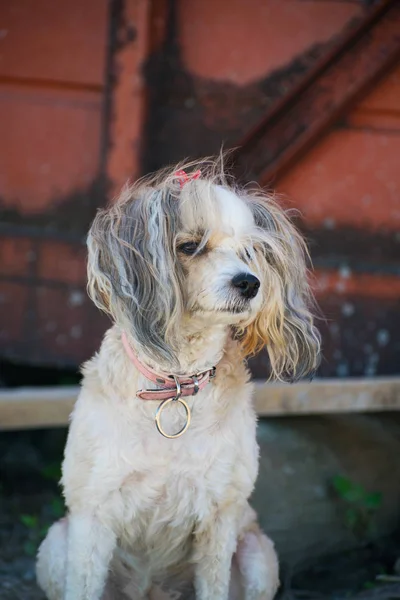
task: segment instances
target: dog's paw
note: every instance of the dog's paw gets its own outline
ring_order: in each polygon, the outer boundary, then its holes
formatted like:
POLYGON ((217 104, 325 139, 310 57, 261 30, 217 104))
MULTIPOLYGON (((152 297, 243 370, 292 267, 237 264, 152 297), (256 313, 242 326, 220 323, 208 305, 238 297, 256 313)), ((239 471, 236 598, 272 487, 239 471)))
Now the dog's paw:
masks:
POLYGON ((241 575, 244 592, 244 600, 271 600, 274 598, 279 586, 279 565, 277 555, 272 541, 260 531, 256 533, 249 530, 239 543, 236 553, 236 558, 239 570, 241 575))

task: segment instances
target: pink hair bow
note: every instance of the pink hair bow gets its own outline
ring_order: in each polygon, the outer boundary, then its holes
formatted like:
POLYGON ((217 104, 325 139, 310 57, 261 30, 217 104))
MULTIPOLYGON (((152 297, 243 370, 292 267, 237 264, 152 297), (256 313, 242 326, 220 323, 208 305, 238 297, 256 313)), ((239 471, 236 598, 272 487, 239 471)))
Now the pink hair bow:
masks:
POLYGON ((195 171, 194 173, 188 174, 183 170, 179 170, 174 173, 175 177, 179 182, 181 189, 184 185, 190 181, 198 179, 201 177, 201 171, 199 170, 195 171))

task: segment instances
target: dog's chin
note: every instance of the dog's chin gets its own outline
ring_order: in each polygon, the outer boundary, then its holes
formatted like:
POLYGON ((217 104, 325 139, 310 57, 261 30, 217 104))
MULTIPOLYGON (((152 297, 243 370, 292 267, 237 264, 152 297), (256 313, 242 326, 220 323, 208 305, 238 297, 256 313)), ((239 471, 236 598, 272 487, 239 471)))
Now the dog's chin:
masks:
POLYGON ((206 306, 202 306, 198 303, 192 308, 191 313, 193 315, 202 316, 206 318, 208 322, 217 323, 228 325, 237 325, 242 322, 247 321, 253 316, 256 311, 249 301, 237 301, 219 305, 212 308, 206 306))
POLYGON ((251 310, 249 304, 245 305, 235 305, 224 307, 218 309, 218 312, 233 315, 242 315, 246 314, 247 315, 251 313, 251 310))

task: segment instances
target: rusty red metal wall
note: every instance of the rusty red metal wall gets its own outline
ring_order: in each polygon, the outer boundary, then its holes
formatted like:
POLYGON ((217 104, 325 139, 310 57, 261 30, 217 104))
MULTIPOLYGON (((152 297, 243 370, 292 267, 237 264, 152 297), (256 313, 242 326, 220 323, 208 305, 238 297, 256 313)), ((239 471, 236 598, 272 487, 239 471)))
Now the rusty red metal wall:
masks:
POLYGON ((50 0, 9 0, 0 4, 0 126, 1 133, 0 164, 0 279, 1 291, 0 332, 1 356, 26 363, 72 365, 82 360, 82 354, 92 352, 92 339, 102 326, 99 317, 91 308, 85 292, 85 251, 82 241, 87 225, 99 203, 105 202, 104 177, 102 173, 107 49, 109 24, 109 8, 106 0, 72 0, 67 3, 55 3, 50 0))
MULTIPOLYGON (((0 8, 0 123, 3 143, 0 149, 0 332, 0 357, 34 364, 75 366, 93 352, 107 323, 86 300, 84 235, 95 210, 118 191, 127 179, 183 158, 215 153, 221 146, 236 147, 231 166, 242 180, 255 179, 281 193, 282 203, 301 210, 299 225, 308 237, 316 270, 315 288, 326 322, 321 322, 325 352, 320 375, 372 375, 398 372, 400 350, 398 314, 399 307, 400 127, 400 7, 397 1, 368 2, 324 0, 219 0, 91 0, 61 4, 40 0, 33 5, 27 0, 6 0, 0 8)), ((268 367, 265 356, 252 363, 255 375, 264 376, 268 367)))

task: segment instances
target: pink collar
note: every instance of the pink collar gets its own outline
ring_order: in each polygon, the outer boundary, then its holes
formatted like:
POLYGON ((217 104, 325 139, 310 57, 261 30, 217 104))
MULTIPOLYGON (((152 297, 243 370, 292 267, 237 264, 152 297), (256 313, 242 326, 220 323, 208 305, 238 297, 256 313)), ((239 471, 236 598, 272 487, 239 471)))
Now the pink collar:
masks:
POLYGON ((215 366, 209 369, 191 376, 181 376, 171 375, 164 373, 158 373, 141 362, 133 350, 128 341, 126 334, 123 332, 121 338, 126 352, 131 361, 144 377, 153 383, 160 387, 160 389, 153 389, 139 390, 136 394, 138 398, 145 400, 156 400, 161 401, 174 398, 193 396, 203 389, 215 376, 215 366))

